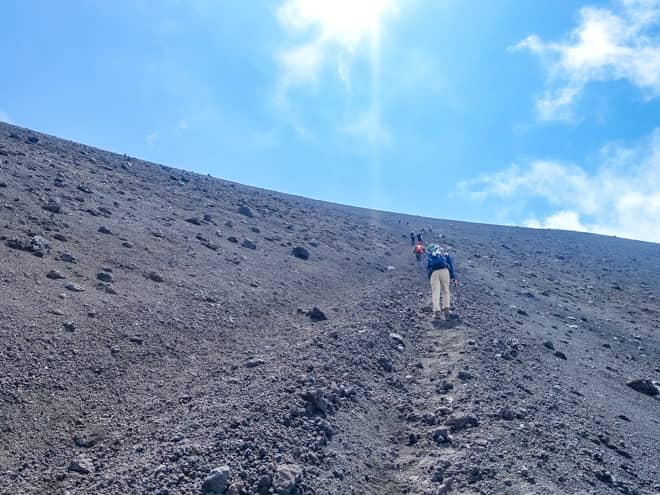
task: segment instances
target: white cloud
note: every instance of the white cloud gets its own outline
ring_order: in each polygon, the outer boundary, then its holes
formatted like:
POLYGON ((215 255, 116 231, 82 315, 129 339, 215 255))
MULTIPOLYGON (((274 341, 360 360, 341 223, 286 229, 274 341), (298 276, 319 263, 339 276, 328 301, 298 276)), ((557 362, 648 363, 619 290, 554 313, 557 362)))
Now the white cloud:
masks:
MULTIPOLYGON (((482 198, 492 195, 507 198, 514 198, 522 192, 532 196, 544 197, 553 204, 560 205, 572 202, 579 206, 580 211, 590 214, 595 213, 600 208, 599 194, 604 191, 592 189, 592 178, 580 167, 565 165, 558 162, 546 160, 536 160, 524 167, 513 165, 507 169, 491 175, 483 176, 476 180, 461 183, 461 188, 475 199, 482 198), (477 190, 471 189, 477 185, 477 190)), ((609 184, 601 184, 603 188, 609 184)))
POLYGON ((546 121, 551 121, 555 120, 560 121, 571 122, 575 122, 575 116, 573 112, 572 105, 576 98, 581 92, 583 88, 579 86, 576 85, 572 86, 568 86, 551 91, 545 91, 543 95, 538 98, 536 104, 536 109, 541 120, 546 121))
POLYGON ((0 111, 0 122, 11 123, 12 123, 10 119, 8 114, 5 111, 1 110, 0 111))
POLYGON ((277 11, 277 17, 280 23, 297 41, 291 46, 277 52, 276 57, 279 63, 281 70, 276 96, 278 103, 285 104, 288 92, 293 87, 317 82, 321 71, 329 62, 335 65, 337 74, 347 88, 350 88, 349 61, 365 42, 377 40, 386 17, 398 15, 396 0, 286 0, 277 11))
POLYGON ((337 71, 338 75, 345 87, 347 91, 351 92, 350 70, 347 63, 344 60, 340 59, 337 66, 337 71))
POLYGON ((542 200, 555 211, 540 220, 537 215, 527 218, 519 223, 538 228, 557 228, 598 233, 651 241, 660 242, 660 160, 660 127, 656 129, 651 135, 633 146, 607 145, 601 148, 598 167, 590 174, 581 167, 548 160, 536 160, 524 167, 514 165, 502 171, 458 184, 459 190, 473 199, 499 198, 530 209, 535 201, 542 200))
POLYGON ((154 131, 155 132, 152 132, 146 136, 146 140, 147 144, 151 147, 155 145, 156 143, 160 138, 160 137, 159 133, 154 131))
POLYGON ((589 231, 582 223, 578 212, 570 210, 562 210, 547 217, 541 221, 535 218, 528 219, 524 223, 525 226, 533 228, 558 229, 584 232, 589 231))
POLYGON ((344 126, 343 131, 349 134, 363 137, 371 144, 390 144, 392 139, 391 133, 382 123, 380 117, 376 111, 367 111, 359 115, 357 119, 344 126))
POLYGON ((540 57, 548 68, 549 89, 537 100, 537 111, 541 120, 573 120, 572 107, 589 83, 595 81, 625 80, 641 90, 646 98, 660 97, 660 37, 658 30, 660 23, 660 0, 618 0, 615 9, 589 7, 581 8, 579 24, 563 42, 545 42, 535 35, 530 36, 513 47, 514 51, 526 49, 540 57))

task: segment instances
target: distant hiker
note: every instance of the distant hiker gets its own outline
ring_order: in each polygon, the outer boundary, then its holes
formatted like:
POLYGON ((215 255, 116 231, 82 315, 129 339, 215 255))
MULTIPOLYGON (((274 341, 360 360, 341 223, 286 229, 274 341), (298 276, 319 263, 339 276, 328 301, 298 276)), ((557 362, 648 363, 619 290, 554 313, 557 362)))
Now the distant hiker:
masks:
POLYGON ((422 266, 423 261, 426 250, 422 242, 418 242, 415 246, 413 251, 415 255, 417 262, 418 266, 422 266))
POLYGON ((417 233, 416 238, 417 242, 419 242, 423 243, 422 235, 421 233, 417 233))
POLYGON ((433 230, 431 225, 429 225, 428 228, 429 236, 432 236, 433 230))
POLYGON ((456 316, 450 313, 450 279, 454 284, 458 284, 455 275, 453 261, 450 255, 444 251, 436 244, 429 244, 426 249, 427 253, 427 274, 430 281, 432 292, 432 308, 434 317, 439 317, 444 319, 451 318, 456 318, 456 316), (442 307, 439 303, 442 294, 442 307))
POLYGON ((415 234, 416 233, 412 232, 410 234, 411 245, 415 246, 415 234))

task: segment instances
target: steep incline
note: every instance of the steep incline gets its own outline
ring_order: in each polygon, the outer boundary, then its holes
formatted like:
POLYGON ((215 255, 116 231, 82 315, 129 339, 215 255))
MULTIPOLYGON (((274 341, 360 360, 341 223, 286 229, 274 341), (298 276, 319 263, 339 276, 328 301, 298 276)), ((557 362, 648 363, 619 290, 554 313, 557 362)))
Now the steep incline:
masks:
POLYGON ((340 206, 248 187, 152 164, 0 123, 1 304, 0 309, 0 493, 130 493, 199 494, 210 470, 226 464, 230 470, 224 493, 354 494, 517 493, 653 493, 658 490, 656 464, 660 455, 660 401, 625 385, 632 378, 660 379, 659 290, 660 251, 657 245, 573 233, 541 231, 432 220, 340 206), (456 256, 462 285, 454 292, 462 323, 450 329, 432 323, 426 277, 414 263, 406 232, 428 224, 456 256), (310 310, 316 305, 329 319, 316 322, 310 310), (296 246, 309 251, 309 260, 293 255, 296 246))

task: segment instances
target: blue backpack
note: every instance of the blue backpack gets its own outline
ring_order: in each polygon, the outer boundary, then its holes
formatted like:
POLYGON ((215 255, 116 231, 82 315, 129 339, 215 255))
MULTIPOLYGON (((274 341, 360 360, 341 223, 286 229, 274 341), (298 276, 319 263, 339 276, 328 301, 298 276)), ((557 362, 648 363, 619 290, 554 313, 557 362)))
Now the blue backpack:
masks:
POLYGON ((433 271, 441 269, 448 268, 448 264, 445 256, 440 253, 436 252, 428 255, 428 260, 427 265, 430 270, 433 271))

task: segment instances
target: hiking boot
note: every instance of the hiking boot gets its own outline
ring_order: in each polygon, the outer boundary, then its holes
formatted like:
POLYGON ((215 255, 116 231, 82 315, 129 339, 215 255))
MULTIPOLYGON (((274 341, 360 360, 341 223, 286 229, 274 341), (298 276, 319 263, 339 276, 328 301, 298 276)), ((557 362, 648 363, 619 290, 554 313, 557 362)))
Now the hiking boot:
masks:
POLYGON ((453 313, 449 308, 445 308, 442 310, 444 315, 444 319, 449 320, 455 320, 459 318, 457 314, 453 313))
POLYGON ((444 312, 440 311, 435 311, 437 312, 433 312, 433 319, 436 320, 445 320, 445 316, 444 312))

